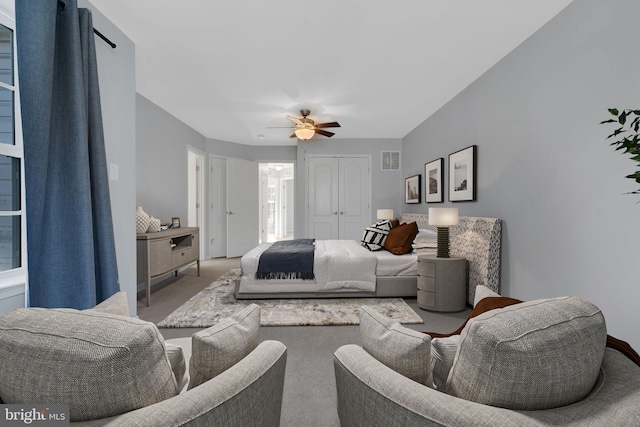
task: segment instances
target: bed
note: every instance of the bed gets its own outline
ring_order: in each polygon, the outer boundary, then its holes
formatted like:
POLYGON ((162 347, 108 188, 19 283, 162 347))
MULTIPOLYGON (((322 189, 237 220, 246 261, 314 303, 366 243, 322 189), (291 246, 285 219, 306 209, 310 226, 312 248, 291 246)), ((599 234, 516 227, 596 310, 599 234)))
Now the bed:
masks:
MULTIPOLYGON (((255 279, 260 256, 271 244, 265 243, 257 246, 242 257, 241 262, 242 274, 236 286, 236 299, 298 298, 363 297, 416 297, 417 287, 417 254, 395 255, 385 250, 371 251, 361 246, 360 242, 349 240, 316 240, 315 245, 314 270, 315 280, 287 279, 255 279)), ((467 301, 472 305, 475 294, 475 286, 481 284, 499 293, 501 223, 497 218, 460 217, 459 225, 450 228, 450 246, 452 254, 465 257, 468 262, 467 301)), ((428 224, 428 214, 407 214, 401 213, 396 217, 402 223, 416 222, 418 228, 435 231, 435 227, 428 224)))

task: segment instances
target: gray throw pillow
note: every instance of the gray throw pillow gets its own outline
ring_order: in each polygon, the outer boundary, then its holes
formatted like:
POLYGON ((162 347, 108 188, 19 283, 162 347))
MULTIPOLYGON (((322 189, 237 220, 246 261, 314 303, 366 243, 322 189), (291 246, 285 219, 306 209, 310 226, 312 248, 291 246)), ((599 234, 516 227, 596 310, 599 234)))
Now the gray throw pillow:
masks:
POLYGON ((405 327, 396 321, 378 313, 374 309, 365 306, 360 308, 359 316, 361 340, 363 349, 379 361, 402 375, 432 388, 433 384, 430 357, 431 336, 405 327))
POLYGON ((155 325, 138 319, 89 310, 27 308, 14 311, 0 318, 0 358, 2 365, 0 372, 0 398, 5 404, 42 402, 50 404, 70 404, 70 421, 82 421, 105 418, 148 406, 176 395, 178 391, 176 381, 165 353, 164 341, 155 325))
POLYGON ((260 317, 261 311, 259 305, 252 304, 241 311, 213 326, 197 333, 192 336, 192 352, 189 371, 190 377, 189 390, 215 377, 240 361, 256 348, 259 342, 260 317))
POLYGON ((603 315, 596 306, 577 297, 561 297, 517 304, 497 310, 491 310, 469 320, 460 335, 459 349, 446 383, 445 392, 463 399, 494 406, 517 410, 542 410, 565 406, 582 400, 593 388, 597 380, 604 355, 607 334, 603 315))
POLYGON ((128 307, 127 297, 125 292, 120 291, 114 294, 110 297, 94 307, 91 310, 97 311, 105 313, 114 314, 124 316, 128 316, 130 315, 128 307))

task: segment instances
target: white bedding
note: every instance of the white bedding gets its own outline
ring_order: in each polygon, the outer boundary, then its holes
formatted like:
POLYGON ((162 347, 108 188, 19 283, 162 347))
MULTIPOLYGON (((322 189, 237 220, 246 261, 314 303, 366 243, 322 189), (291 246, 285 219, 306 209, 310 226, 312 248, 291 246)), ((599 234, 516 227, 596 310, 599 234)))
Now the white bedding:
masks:
POLYGON ((412 254, 396 255, 384 249, 378 251, 372 252, 377 258, 376 276, 380 277, 403 276, 417 276, 417 255, 412 254))
POLYGON ((315 240, 314 269, 315 280, 256 280, 255 275, 258 265, 260 254, 269 247, 269 243, 261 244, 244 255, 241 260, 242 274, 240 289, 242 293, 280 292, 352 292, 356 291, 369 292, 374 292, 376 283, 376 267, 378 263, 378 259, 374 252, 369 251, 361 246, 359 242, 348 240, 315 240))

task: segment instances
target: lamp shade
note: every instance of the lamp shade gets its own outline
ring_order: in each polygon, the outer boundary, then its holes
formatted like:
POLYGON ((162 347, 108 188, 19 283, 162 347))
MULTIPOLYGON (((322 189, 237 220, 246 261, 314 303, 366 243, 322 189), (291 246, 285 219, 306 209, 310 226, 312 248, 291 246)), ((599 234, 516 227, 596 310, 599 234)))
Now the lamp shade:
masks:
POLYGON ((458 208, 429 208, 428 219, 430 225, 441 226, 446 226, 457 225, 459 221, 459 215, 458 208))
POLYGON ((311 139, 314 135, 316 131, 312 128, 297 128, 294 132, 294 133, 298 139, 305 140, 311 139))
POLYGON ((389 220, 394 218, 394 214, 393 209, 378 209, 377 212, 377 219, 380 220, 389 220))

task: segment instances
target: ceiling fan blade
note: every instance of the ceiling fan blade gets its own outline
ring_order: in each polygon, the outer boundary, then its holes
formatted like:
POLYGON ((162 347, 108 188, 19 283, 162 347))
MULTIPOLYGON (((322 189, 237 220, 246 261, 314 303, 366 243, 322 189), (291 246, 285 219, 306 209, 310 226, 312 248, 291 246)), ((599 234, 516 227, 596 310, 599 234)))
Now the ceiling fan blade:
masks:
POLYGON ((320 129, 316 129, 315 132, 318 134, 328 137, 331 137, 336 134, 335 133, 326 131, 320 129))
POLYGON ((287 118, 295 122, 296 124, 301 123, 301 119, 303 118, 299 118, 294 116, 289 116, 288 114, 287 118))
POLYGON ((291 135, 290 138, 297 138, 296 134, 295 133, 291 135))
POLYGON ((326 128, 341 127, 339 123, 337 122, 327 122, 329 123, 324 123, 316 124, 316 127, 319 128, 326 128))
POLYGON ((294 128, 294 126, 268 126, 265 128, 269 129, 284 128, 294 128))

